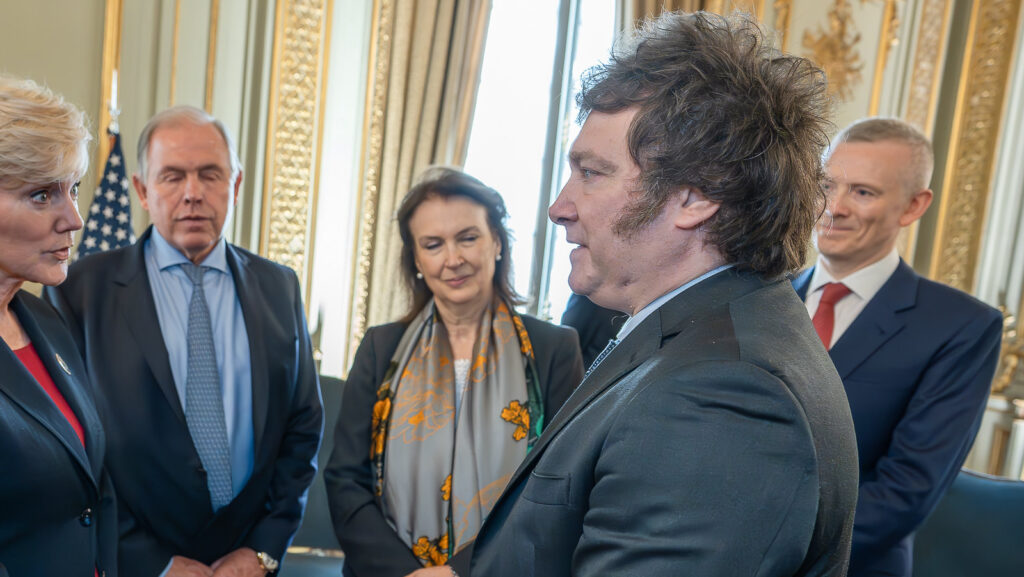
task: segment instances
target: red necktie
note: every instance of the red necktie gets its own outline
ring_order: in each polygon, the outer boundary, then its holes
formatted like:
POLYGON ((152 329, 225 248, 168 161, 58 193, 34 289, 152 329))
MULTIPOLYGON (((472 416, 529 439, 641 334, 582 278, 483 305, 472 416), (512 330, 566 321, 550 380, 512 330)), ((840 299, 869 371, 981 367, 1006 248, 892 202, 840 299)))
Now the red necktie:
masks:
POLYGON ((852 292, 848 287, 841 283, 828 283, 824 285, 824 289, 816 311, 813 317, 812 322, 826 349, 830 349, 834 326, 835 319, 834 308, 836 303, 843 298, 852 292))

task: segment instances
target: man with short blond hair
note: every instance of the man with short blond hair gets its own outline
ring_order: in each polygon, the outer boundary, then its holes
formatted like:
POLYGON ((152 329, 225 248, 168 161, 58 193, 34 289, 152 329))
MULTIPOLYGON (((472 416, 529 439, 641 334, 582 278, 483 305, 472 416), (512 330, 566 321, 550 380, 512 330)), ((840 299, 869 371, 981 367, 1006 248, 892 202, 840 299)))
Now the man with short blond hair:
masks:
POLYGON ((933 193, 929 188, 933 164, 931 142, 913 126, 894 118, 869 118, 850 125, 834 139, 827 156, 828 208, 815 230, 818 263, 793 281, 844 383, 856 427, 860 468, 860 483, 849 576, 911 576, 913 534, 955 478, 975 436, 997 362, 1001 333, 1001 317, 998 311, 964 293, 918 276, 898 255, 896 246, 900 230, 918 220, 932 203, 933 193))

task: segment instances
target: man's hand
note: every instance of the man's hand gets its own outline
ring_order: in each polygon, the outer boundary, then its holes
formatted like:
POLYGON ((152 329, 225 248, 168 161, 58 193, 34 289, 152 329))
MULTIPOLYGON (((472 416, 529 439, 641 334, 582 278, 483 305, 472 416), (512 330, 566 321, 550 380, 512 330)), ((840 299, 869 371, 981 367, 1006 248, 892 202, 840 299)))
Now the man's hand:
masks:
POLYGON ((447 565, 442 565, 440 566, 430 567, 419 569, 406 576, 407 577, 452 577, 454 573, 451 567, 447 565))
POLYGON ((214 570, 204 564, 189 558, 178 556, 174 556, 165 577, 212 577, 214 574, 214 570))
POLYGON ((257 557, 256 552, 250 548, 244 547, 231 552, 210 565, 213 570, 212 575, 215 577, 263 577, 267 574, 260 566, 257 557))

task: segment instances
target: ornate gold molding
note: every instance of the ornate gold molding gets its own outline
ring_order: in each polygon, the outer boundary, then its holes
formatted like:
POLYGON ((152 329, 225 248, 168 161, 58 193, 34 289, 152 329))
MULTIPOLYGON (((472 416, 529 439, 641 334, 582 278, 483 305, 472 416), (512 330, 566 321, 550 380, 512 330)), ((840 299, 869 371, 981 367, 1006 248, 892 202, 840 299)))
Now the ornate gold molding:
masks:
POLYGON ((357 240, 357 257, 353 265, 352 286, 353 304, 349 322, 349 338, 348 357, 352 357, 367 328, 369 291, 379 196, 380 169, 384 135, 384 119, 386 108, 392 43, 393 37, 391 33, 394 14, 394 0, 374 0, 372 11, 369 65, 363 133, 364 149, 360 166, 361 182, 357 204, 363 208, 357 240))
POLYGON ((875 67, 871 98, 869 108, 869 115, 873 116, 878 114, 885 71, 888 61, 890 51, 899 43, 900 7, 904 0, 884 0, 884 6, 875 67))
POLYGON ((213 103, 214 75, 215 71, 218 27, 220 0, 211 0, 208 41, 207 67, 206 71, 205 94, 204 108, 208 113, 212 113, 213 103))
POLYGON ((774 20, 774 26, 777 33, 781 35, 781 50, 786 52, 789 36, 789 31, 791 19, 791 14, 792 0, 773 0, 774 20))
POLYGON ((952 7, 952 0, 922 0, 921 11, 908 96, 904 115, 904 119, 922 130, 926 135, 931 136, 933 130, 938 99, 938 92, 941 76, 941 70, 948 38, 948 24, 952 7))
POLYGON ((817 34, 808 31, 804 32, 802 45, 805 49, 809 50, 811 59, 824 69, 829 84, 829 90, 833 97, 841 101, 851 98, 853 86, 861 82, 861 70, 863 65, 856 47, 862 37, 854 25, 851 8, 848 0, 834 0, 833 6, 828 12, 828 30, 824 29, 819 25, 817 34))
POLYGON ((172 108, 175 104, 175 100, 177 81, 177 75, 181 14, 181 6, 182 0, 175 0, 172 37, 171 69, 169 87, 170 85, 169 94, 168 106, 172 108))
POLYGON ((99 115, 99 124, 96 128, 98 145, 96 158, 97 164, 97 178, 102 178, 105 164, 109 153, 110 143, 106 135, 106 130, 111 120, 111 106, 117 106, 117 102, 112 102, 115 90, 114 85, 117 81, 116 75, 120 67, 120 54, 122 23, 123 5, 122 0, 106 0, 101 79, 101 101, 99 115))
MULTIPOLYGON (((921 0, 917 36, 903 116, 906 121, 915 126, 931 138, 935 120, 942 65, 944 59, 948 36, 948 24, 952 6, 952 0, 921 0)), ((909 263, 913 260, 920 223, 916 222, 902 231, 898 240, 899 252, 909 263)))
POLYGON ((972 8, 966 49, 962 64, 951 139, 948 153, 933 254, 930 270, 932 278, 968 292, 972 291, 983 224, 991 186, 991 180, 1009 73, 1015 42, 1015 29, 1022 0, 976 0, 972 8))
POLYGON ((308 290, 318 182, 318 165, 324 94, 329 27, 332 0, 277 0, 271 78, 260 247, 261 254, 296 271, 304 288, 308 290))

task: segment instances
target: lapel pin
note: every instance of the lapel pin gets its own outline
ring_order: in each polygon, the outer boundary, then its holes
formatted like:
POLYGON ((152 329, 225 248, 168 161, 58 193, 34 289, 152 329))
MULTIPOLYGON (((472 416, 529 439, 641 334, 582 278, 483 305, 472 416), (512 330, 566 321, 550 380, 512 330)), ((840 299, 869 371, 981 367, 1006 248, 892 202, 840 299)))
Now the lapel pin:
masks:
POLYGON ((58 352, 55 356, 58 363, 65 373, 71 376, 71 372, 68 366, 62 357, 61 357, 58 352))

